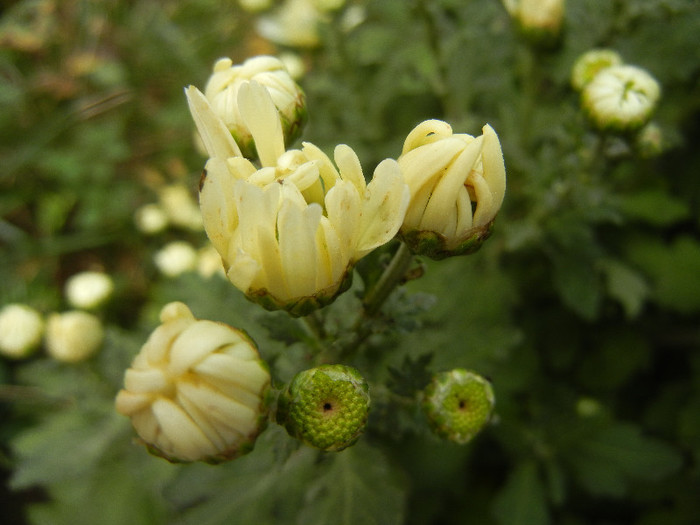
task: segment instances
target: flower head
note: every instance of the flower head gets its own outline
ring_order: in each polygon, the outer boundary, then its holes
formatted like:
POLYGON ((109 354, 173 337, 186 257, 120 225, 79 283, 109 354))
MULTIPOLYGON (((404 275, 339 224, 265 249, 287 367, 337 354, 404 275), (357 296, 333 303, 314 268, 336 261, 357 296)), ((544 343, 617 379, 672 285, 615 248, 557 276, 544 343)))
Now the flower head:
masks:
POLYGON ((299 136, 307 118, 304 93, 291 76, 282 61, 273 56, 257 56, 247 60, 242 64, 234 65, 229 58, 222 58, 215 63, 213 73, 206 84, 204 93, 214 112, 222 121, 233 137, 243 156, 251 159, 256 157, 256 147, 251 129, 241 114, 238 101, 238 92, 242 84, 252 80, 266 88, 272 100, 281 120, 285 143, 291 143, 299 136))
POLYGON ((364 430, 368 415, 370 401, 368 384, 356 369, 343 365, 324 365, 303 371, 296 375, 280 397, 277 415, 277 421, 286 427, 288 433, 310 446, 328 451, 339 451, 355 443, 364 430))
POLYGON ((564 10, 565 4, 564 0, 503 0, 505 7, 517 23, 524 36, 535 44, 549 45, 557 41, 560 34, 564 18, 564 10))
POLYGON ((235 458, 252 450, 256 437, 265 428, 270 375, 253 342, 245 333, 224 324, 206 320, 197 320, 184 303, 174 302, 165 306, 161 313, 161 324, 151 335, 125 374, 124 387, 116 397, 116 410, 131 418, 135 430, 153 453, 172 461, 205 461, 215 463, 235 458))
POLYGON ((350 284, 351 269, 360 258, 393 238, 401 224, 409 198, 408 191, 396 161, 386 159, 377 166, 372 181, 367 185, 357 155, 346 145, 336 146, 334 154, 335 165, 317 146, 305 142, 302 149, 285 151, 280 121, 268 92, 254 81, 241 86, 239 96, 241 114, 255 138, 262 167, 258 168, 248 160, 237 155, 230 136, 220 135, 221 123, 195 87, 187 90, 190 106, 210 155, 200 187, 200 204, 206 232, 222 258, 229 280, 250 298, 270 309, 283 308, 295 315, 302 315, 331 301, 350 284))
POLYGON ((445 121, 429 120, 420 124, 409 133, 398 161, 410 190, 411 200, 400 233, 414 253, 426 255, 436 259, 475 252, 490 234, 493 221, 501 206, 505 194, 506 174, 500 143, 494 130, 488 125, 484 126, 482 135, 476 138, 466 134, 453 134, 451 127, 445 121))
POLYGON ((104 329, 100 320, 93 314, 78 310, 61 313, 55 313, 48 316, 46 327, 46 350, 50 356, 59 361, 73 363, 85 360, 91 357, 98 351, 104 339, 104 329))
POLYGON ((655 108, 661 93, 661 89, 657 81, 645 70, 639 67, 630 65, 618 65, 609 67, 599 72, 584 88, 582 94, 582 105, 592 121, 599 129, 610 129, 618 131, 626 131, 638 129, 648 122, 655 108))
POLYGON ((436 374, 424 392, 425 397, 423 405, 423 409, 434 432, 440 436, 460 444, 467 444, 490 420, 495 402, 494 394, 490 383, 478 374, 464 369, 455 369, 450 371, 436 374))
POLYGON ((44 331, 44 322, 39 312, 24 304, 9 304, 0 309, 0 354, 12 358, 23 358, 31 354, 38 346, 44 331))

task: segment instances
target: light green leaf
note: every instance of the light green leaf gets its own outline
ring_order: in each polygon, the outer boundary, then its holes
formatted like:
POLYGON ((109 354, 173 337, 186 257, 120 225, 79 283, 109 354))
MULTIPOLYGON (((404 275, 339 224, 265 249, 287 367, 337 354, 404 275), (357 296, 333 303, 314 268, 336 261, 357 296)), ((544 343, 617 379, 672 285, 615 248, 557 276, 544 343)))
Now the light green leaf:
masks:
POLYGON ((653 189, 639 192, 622 197, 620 201, 620 206, 623 212, 632 219, 636 219, 657 226, 667 226, 675 223, 688 217, 689 211, 687 204, 660 190, 653 189))
POLYGON ((399 525, 404 523, 404 515, 405 495, 398 476, 380 450, 361 442, 339 453, 325 458, 328 463, 325 470, 309 488, 307 501, 299 517, 298 523, 306 525, 326 525, 330 523, 337 525, 399 525))
POLYGON ((614 260, 606 260, 601 263, 601 268, 607 280, 607 285, 608 293, 621 304, 628 319, 633 319, 639 314, 650 292, 648 284, 640 274, 625 264, 614 260))
POLYGON ((505 485, 495 499, 493 509, 495 517, 501 525, 546 525, 550 523, 550 519, 543 485, 537 470, 536 462, 526 460, 515 466, 505 485))

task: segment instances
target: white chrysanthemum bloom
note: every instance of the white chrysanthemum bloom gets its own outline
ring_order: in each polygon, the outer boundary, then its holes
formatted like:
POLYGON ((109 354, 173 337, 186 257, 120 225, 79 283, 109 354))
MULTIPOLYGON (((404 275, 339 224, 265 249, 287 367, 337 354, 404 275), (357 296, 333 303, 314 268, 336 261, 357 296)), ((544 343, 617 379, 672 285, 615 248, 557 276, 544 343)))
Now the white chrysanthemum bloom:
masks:
POLYGON ((148 235, 160 233, 168 226, 168 217, 161 205, 154 203, 150 203, 138 208, 135 213, 134 219, 137 229, 143 233, 148 235))
POLYGON ((581 91, 599 72, 609 67, 614 66, 621 65, 623 61, 620 55, 616 51, 609 49, 594 49, 586 52, 577 59, 572 69, 571 84, 577 91, 581 91))
POLYGON ((187 187, 182 184, 174 184, 160 188, 158 194, 160 203, 168 218, 171 224, 194 231, 201 231, 203 228, 199 207, 187 187))
POLYGON ((319 27, 328 17, 309 0, 286 0, 284 4, 269 14, 261 17, 257 24, 257 29, 261 36, 277 44, 297 48, 312 48, 318 46, 320 42, 319 27))
POLYGON ((266 422, 270 376, 265 364, 260 358, 254 342, 243 332, 222 323, 196 319, 187 306, 179 302, 173 302, 163 307, 160 317, 162 323, 151 335, 125 374, 124 388, 116 396, 116 410, 122 414, 130 417, 135 430, 152 452, 171 461, 204 461, 215 463, 235 458, 252 450, 257 435, 264 429, 266 422))
POLYGON ((64 290, 68 301, 73 307, 85 309, 92 309, 100 306, 111 297, 114 289, 114 282, 110 276, 102 272, 90 271, 86 271, 71 276, 66 282, 64 290))
POLYGON ((500 208, 505 195, 506 175, 500 141, 490 125, 483 126, 483 135, 476 137, 466 134, 453 134, 450 124, 437 120, 427 120, 415 127, 406 138, 402 153, 398 160, 401 170, 410 189, 411 199, 400 233, 413 252, 438 259, 454 255, 468 254, 476 251, 490 234, 493 221, 500 208))
POLYGON ((222 258, 229 280, 249 297, 269 308, 283 308, 295 315, 302 315, 331 301, 349 286, 352 266, 364 255, 393 238, 402 222, 409 196, 397 162, 387 158, 377 166, 372 181, 367 185, 359 161, 354 151, 346 145, 337 146, 334 154, 335 164, 316 146, 305 142, 301 150, 285 150, 279 117, 267 91, 252 81, 241 86, 239 100, 242 115, 255 137, 262 165, 260 170, 245 158, 237 156, 231 136, 221 131, 223 124, 215 115, 200 92, 193 87, 188 88, 187 94, 191 110, 210 155, 200 187, 200 203, 206 232, 222 258))
POLYGON ((565 4, 564 0, 503 0, 506 9, 518 24, 524 35, 537 42, 544 43, 550 43, 559 36, 564 18, 565 4))
POLYGON ((104 330, 101 322, 95 315, 81 311, 71 311, 63 313, 55 313, 48 316, 47 320, 45 341, 48 354, 56 360, 71 363, 82 361, 92 356, 100 347, 104 339, 104 330))
POLYGON ((204 89, 204 94, 212 108, 232 135, 243 156, 252 159, 256 158, 256 149, 251 131, 242 117, 238 103, 238 92, 242 83, 253 80, 267 89, 280 116, 285 143, 289 144, 298 138, 307 119, 304 93, 294 80, 281 60, 275 57, 262 55, 251 58, 236 66, 229 58, 222 58, 215 63, 213 71, 204 89))
POLYGON ((193 246, 186 242, 182 241, 174 241, 167 244, 154 255, 154 261, 157 267, 162 273, 168 277, 176 277, 186 272, 192 271, 196 268, 198 259, 197 252, 193 246))
POLYGON ((649 121, 661 94, 661 88, 657 81, 645 70, 639 67, 630 65, 620 65, 607 68, 598 73, 591 82, 587 84, 582 93, 582 106, 598 129, 612 129, 618 131, 625 131, 638 129, 649 121))
POLYGON ((44 331, 44 322, 39 312, 24 304, 8 304, 0 312, 0 353, 6 357, 15 358, 23 358, 31 354, 38 346, 44 331))

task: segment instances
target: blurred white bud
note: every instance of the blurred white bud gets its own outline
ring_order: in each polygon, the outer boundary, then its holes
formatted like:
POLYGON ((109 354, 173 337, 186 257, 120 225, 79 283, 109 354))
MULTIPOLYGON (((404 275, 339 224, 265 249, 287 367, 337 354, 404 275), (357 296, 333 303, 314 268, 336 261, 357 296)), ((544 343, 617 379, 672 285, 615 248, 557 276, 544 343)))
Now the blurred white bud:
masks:
POLYGON ((65 288, 65 295, 70 305, 77 308, 88 309, 96 308, 104 303, 112 295, 114 288, 114 283, 111 277, 105 273, 93 271, 87 271, 73 275, 66 281, 65 288))
POLYGON ((69 362, 79 362, 92 356, 100 347, 104 339, 104 330, 101 322, 95 315, 81 311, 71 311, 63 313, 55 313, 48 316, 46 328, 46 348, 49 355, 58 361, 69 362))
POLYGON ((165 275, 169 277, 175 277, 183 273, 194 270, 197 265, 197 252, 193 246, 186 242, 182 241, 174 241, 166 245, 154 255, 154 261, 158 269, 165 275))
POLYGON ((177 226, 195 231, 199 231, 203 230, 203 225, 200 211, 197 203, 187 187, 181 184, 174 184, 161 188, 158 192, 160 203, 168 218, 170 223, 177 226))
POLYGON ((197 271, 203 278, 208 279, 217 274, 225 279, 226 276, 221 257, 212 244, 210 244, 198 250, 198 258, 197 271))
POLYGON ((306 48, 312 48, 318 46, 320 42, 319 25, 326 20, 326 15, 309 0, 287 0, 284 4, 271 13, 260 18, 257 25, 258 32, 265 38, 277 44, 291 47, 306 48))
POLYGON ((162 324, 155 329, 125 374, 124 387, 116 397, 116 410, 129 417, 136 431, 152 453, 172 461, 203 461, 215 463, 235 458, 250 451, 258 434, 266 427, 270 376, 266 365, 260 358, 255 344, 245 333, 222 323, 196 319, 184 303, 174 302, 163 307, 160 317, 162 324))
POLYGON ((151 203, 153 204, 147 204, 136 210, 134 218, 137 229, 145 234, 156 234, 162 232, 168 225, 168 216, 160 204, 151 203))
POLYGON ((6 357, 15 358, 22 358, 31 354, 38 346, 44 331, 44 322, 40 314, 32 308, 23 304, 9 304, 0 311, 0 353, 6 357))
POLYGON ((240 7, 246 11, 254 13, 268 9, 272 5, 272 0, 238 0, 240 7))
POLYGON ((289 51, 287 52, 280 53, 279 60, 283 63, 290 75, 294 80, 298 80, 302 78, 307 70, 303 60, 300 55, 294 52, 289 51))

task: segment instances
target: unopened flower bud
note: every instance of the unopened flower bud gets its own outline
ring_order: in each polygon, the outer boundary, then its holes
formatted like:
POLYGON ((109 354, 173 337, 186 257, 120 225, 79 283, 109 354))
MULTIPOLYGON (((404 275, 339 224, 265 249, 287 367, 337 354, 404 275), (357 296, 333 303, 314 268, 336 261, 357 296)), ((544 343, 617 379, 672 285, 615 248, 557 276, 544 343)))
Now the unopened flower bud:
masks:
POLYGON ((582 106, 595 126, 602 130, 626 131, 638 129, 648 122, 655 108, 661 93, 661 89, 657 81, 644 69, 629 65, 620 65, 607 68, 599 72, 585 87, 582 93, 582 106))
POLYGON ((229 58, 219 59, 214 66, 214 70, 205 87, 204 94, 214 112, 223 122, 235 140, 244 157, 254 160, 258 155, 251 129, 241 114, 238 102, 238 94, 240 87, 244 82, 255 81, 266 89, 270 95, 280 118, 284 140, 284 144, 288 145, 294 142, 299 136, 307 119, 304 93, 291 76, 282 61, 272 56, 257 56, 247 60, 242 64, 235 66, 229 58))
POLYGON ((493 222, 501 206, 505 194, 506 180, 505 166, 499 140, 491 125, 484 126, 482 135, 476 138, 466 134, 453 134, 452 129, 445 121, 429 120, 420 124, 409 133, 398 162, 411 194, 411 199, 399 234, 414 253, 440 259, 450 256, 474 253, 490 234, 493 222))
POLYGON ((197 252, 193 246, 184 241, 173 241, 165 246, 154 255, 154 261, 157 267, 162 273, 168 277, 176 277, 188 271, 192 271, 196 268, 198 259, 197 252))
POLYGON ((104 337, 104 330, 101 322, 95 315, 81 311, 70 311, 63 313, 55 313, 48 316, 46 327, 46 349, 49 355, 58 361, 73 363, 85 360, 94 355, 103 343, 104 337))
POLYGON ((138 208, 135 213, 134 219, 136 226, 142 233, 150 235, 162 232, 168 225, 168 215, 160 204, 150 203, 138 208))
POLYGON ((436 374, 424 392, 424 399, 423 408, 432 429, 439 436, 459 444, 466 444, 489 422, 495 403, 495 398, 490 382, 474 372, 463 369, 455 369, 451 371, 436 374))
POLYGON ((298 373, 281 395, 278 404, 277 421, 286 427, 289 434, 310 446, 326 451, 339 451, 355 443, 364 430, 370 405, 369 388, 367 383, 356 369, 343 365, 321 365, 321 366, 298 373))
POLYGON ((243 332, 222 323, 196 319, 186 305, 174 301, 163 308, 160 315, 162 324, 153 332, 125 374, 125 385, 116 398, 116 411, 130 417, 137 433, 152 453, 175 462, 202 461, 216 463, 236 458, 252 450, 256 438, 266 425, 270 376, 266 365, 260 358, 254 342, 243 332))
POLYGON ((559 38, 564 18, 564 0, 503 0, 506 8, 517 23, 525 38, 535 44, 548 46, 556 42, 559 38))
POLYGON ((199 231, 203 230, 202 220, 198 205, 193 197, 187 187, 182 184, 174 184, 161 188, 158 193, 161 205, 171 224, 194 231, 199 231))
POLYGON ((256 28, 261 36, 279 45, 298 48, 312 48, 318 46, 320 42, 319 26, 326 20, 326 15, 309 0, 287 0, 275 10, 259 19, 256 28))
POLYGON ((111 277, 105 273, 93 271, 87 271, 73 275, 66 281, 65 288, 65 294, 68 301, 74 308, 90 309, 97 308, 110 298, 114 289, 114 283, 111 277))
POLYGON ((662 130, 656 122, 650 122, 638 131, 636 135, 634 144, 640 156, 644 158, 652 158, 661 154, 664 149, 664 138, 662 130))
POLYGON ((44 329, 44 322, 39 312, 24 304, 8 304, 0 312, 0 353, 6 357, 15 358, 27 357, 39 346, 44 329))
POLYGON ((586 85, 588 85, 599 72, 609 67, 623 64, 621 56, 616 51, 608 49, 593 49, 581 55, 576 61, 572 69, 571 80, 571 84, 577 91, 581 91, 586 85))

